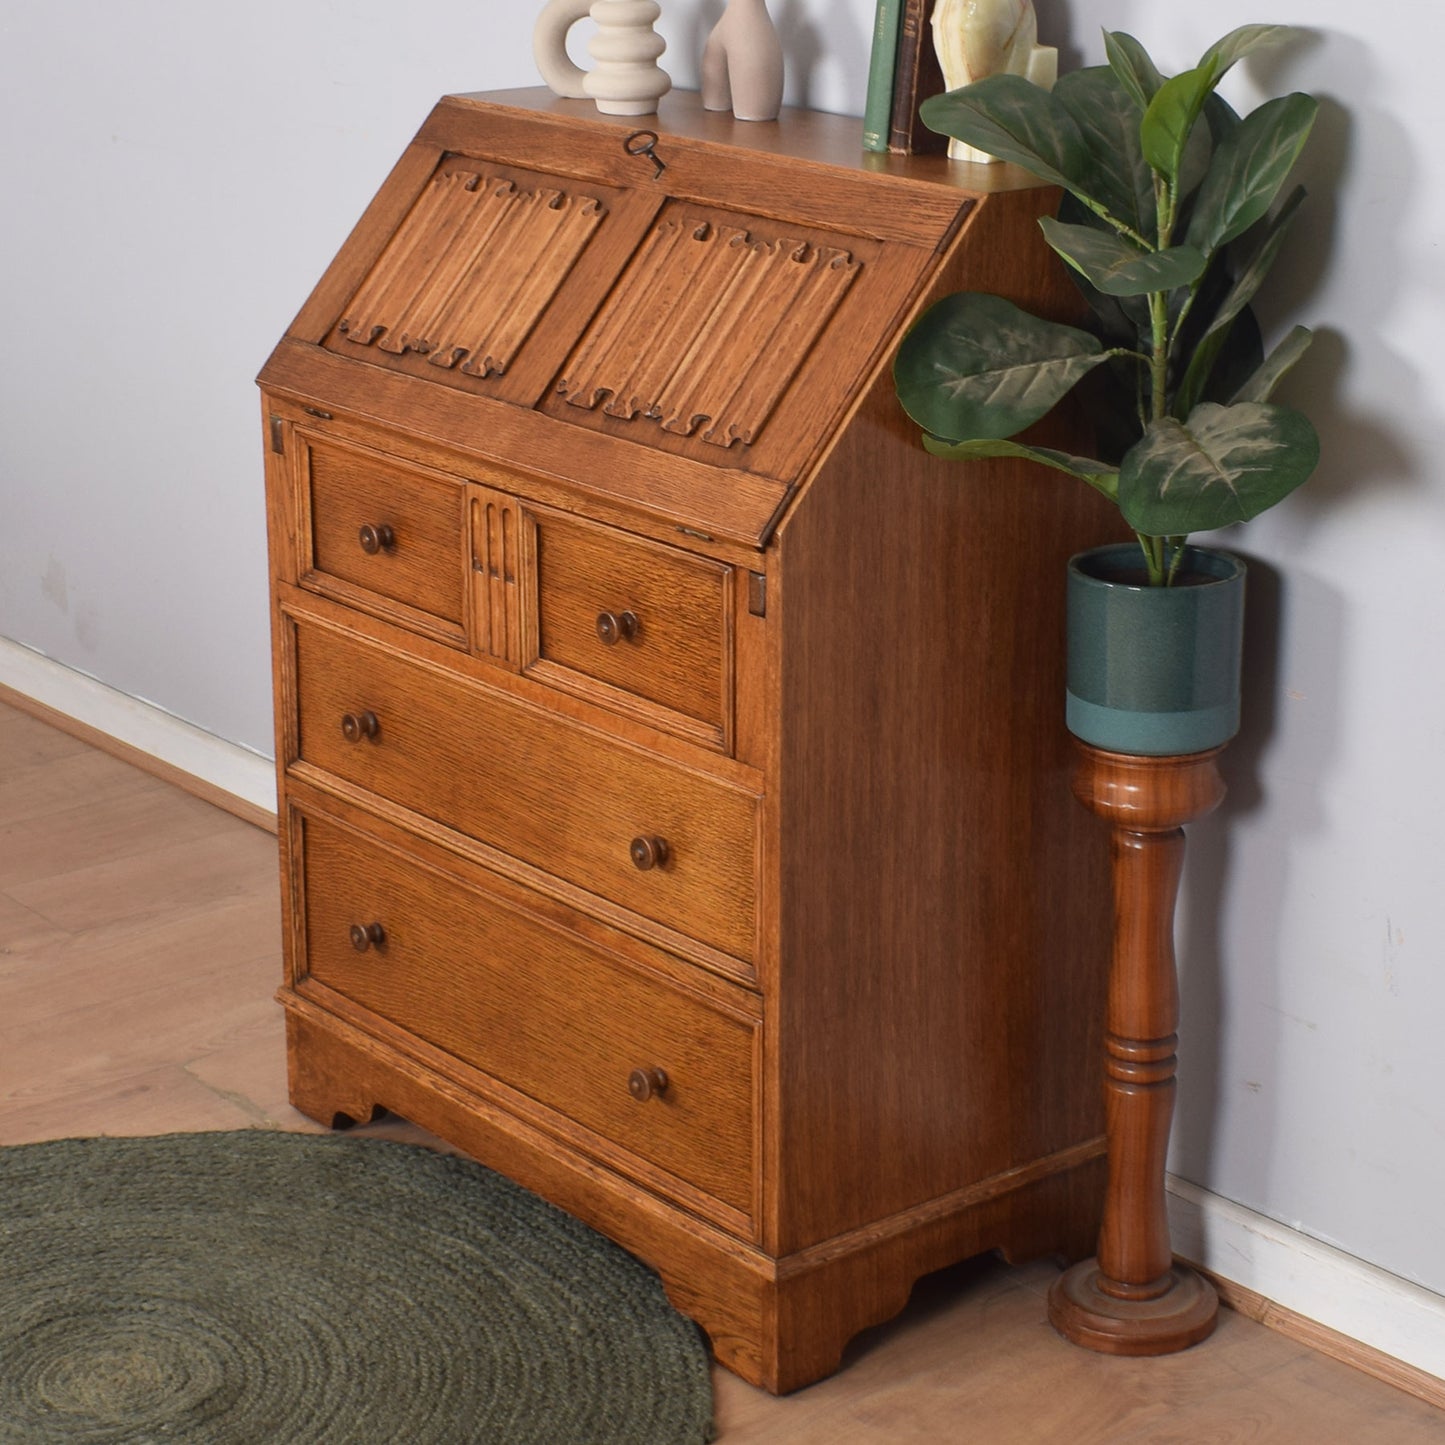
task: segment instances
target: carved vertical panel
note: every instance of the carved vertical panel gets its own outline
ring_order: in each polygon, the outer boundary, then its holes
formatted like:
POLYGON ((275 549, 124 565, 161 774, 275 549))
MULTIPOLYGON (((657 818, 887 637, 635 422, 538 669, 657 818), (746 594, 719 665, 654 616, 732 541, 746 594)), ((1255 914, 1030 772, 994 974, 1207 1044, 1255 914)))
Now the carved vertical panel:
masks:
POLYGON ((528 191, 510 179, 445 167, 436 174, 346 307, 337 330, 351 342, 396 354, 415 350, 435 364, 481 377, 505 371, 587 244, 606 212, 599 199, 540 186, 528 191))
POLYGON ((521 667, 521 566, 520 509, 516 498, 478 486, 470 487, 471 528, 471 563, 473 575, 473 651, 493 658, 515 670, 521 667))
POLYGON ((755 240, 742 228, 674 216, 663 220, 649 235, 563 369, 557 389, 570 404, 628 420, 643 416, 670 432, 701 437, 721 447, 755 440, 818 336, 861 268, 848 251, 798 239, 755 240))

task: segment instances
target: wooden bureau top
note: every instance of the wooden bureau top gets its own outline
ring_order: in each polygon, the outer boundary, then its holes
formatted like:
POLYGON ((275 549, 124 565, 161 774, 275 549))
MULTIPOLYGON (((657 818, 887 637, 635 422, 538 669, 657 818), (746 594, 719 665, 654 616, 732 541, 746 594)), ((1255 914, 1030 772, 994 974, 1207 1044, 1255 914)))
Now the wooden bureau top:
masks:
POLYGON ((1038 184, 1016 168, 864 153, 856 119, 787 109, 777 123, 748 123, 704 110, 696 94, 672 92, 653 116, 617 118, 539 88, 443 98, 403 154, 260 376, 275 396, 438 442, 485 465, 529 461, 544 479, 611 503, 637 507, 685 530, 760 548, 846 426, 856 400, 884 366, 955 241, 977 215, 1038 184))
POLYGON ((451 149, 465 149, 469 139, 494 144, 499 126, 515 124, 527 153, 538 159, 545 153, 549 167, 599 163, 623 185, 653 172, 649 161, 625 156, 621 143, 630 135, 648 129, 659 135, 656 151, 669 169, 654 179, 675 195, 695 191, 698 196, 718 200, 720 191, 735 191, 738 204, 765 214, 782 205, 794 220, 805 210, 817 222, 911 244, 939 247, 957 223, 961 206, 971 197, 1039 187, 1039 181, 1017 166, 952 162, 941 156, 904 156, 863 150, 860 119, 785 106, 777 122, 740 122, 728 112, 706 111, 697 92, 675 90, 664 96, 655 115, 623 117, 600 114, 591 100, 562 99, 538 87, 445 96, 417 136, 451 149), (694 172, 704 156, 708 174, 700 179, 694 172))
POLYGON ((626 132, 646 127, 675 137, 825 165, 980 193, 1036 187, 1039 182, 1019 167, 1009 164, 980 165, 950 161, 942 155, 917 156, 870 152, 861 148, 862 121, 855 117, 785 106, 776 122, 739 121, 730 112, 705 110, 698 92, 674 89, 662 98, 657 113, 636 118, 600 114, 591 100, 562 99, 543 86, 458 94, 444 97, 437 110, 475 108, 512 110, 533 117, 550 117, 570 129, 582 124, 626 132))

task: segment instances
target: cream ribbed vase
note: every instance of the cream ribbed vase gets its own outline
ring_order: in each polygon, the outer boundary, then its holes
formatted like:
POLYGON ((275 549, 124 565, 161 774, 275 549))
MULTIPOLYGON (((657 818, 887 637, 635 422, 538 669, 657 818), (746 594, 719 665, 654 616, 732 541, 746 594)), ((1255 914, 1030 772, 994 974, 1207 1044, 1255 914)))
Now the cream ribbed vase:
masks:
POLYGON ((657 0, 548 0, 536 23, 533 40, 535 61, 545 82, 558 96, 593 99, 601 113, 628 116, 655 112, 658 100, 671 88, 671 79, 656 63, 667 42, 652 29, 661 11, 657 0), (596 64, 595 69, 585 72, 571 62, 566 51, 566 34, 574 23, 589 14, 599 29, 587 47, 596 64))
POLYGON ((706 110, 731 110, 737 119, 748 121, 776 120, 781 108, 784 80, 783 48, 764 0, 731 0, 708 40, 702 58, 702 100, 706 110))

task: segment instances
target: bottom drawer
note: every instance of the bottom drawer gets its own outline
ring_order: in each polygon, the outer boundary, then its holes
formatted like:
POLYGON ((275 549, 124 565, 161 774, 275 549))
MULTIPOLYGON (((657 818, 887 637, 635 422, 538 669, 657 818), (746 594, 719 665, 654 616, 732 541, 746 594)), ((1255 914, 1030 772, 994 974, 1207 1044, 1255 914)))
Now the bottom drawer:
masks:
POLYGON ((589 940, 400 854, 339 823, 310 814, 302 819, 300 856, 304 874, 305 972, 338 993, 746 1215, 753 1214, 755 1023, 672 985, 589 940))

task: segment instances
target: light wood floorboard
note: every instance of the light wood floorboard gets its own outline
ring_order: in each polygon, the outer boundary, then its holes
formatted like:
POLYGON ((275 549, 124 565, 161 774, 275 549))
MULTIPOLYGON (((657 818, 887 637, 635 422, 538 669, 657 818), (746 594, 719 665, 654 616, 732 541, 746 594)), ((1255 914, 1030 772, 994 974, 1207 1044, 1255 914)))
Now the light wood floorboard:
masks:
MULTIPOLYGON (((79 1135, 125 1135, 250 1127, 316 1131, 287 1101, 282 1020, 272 996, 281 972, 275 838, 15 709, 0 704, 0 1145, 79 1135)), ((1228 1310, 1214 1339, 1180 1356, 1138 1362, 1097 1356, 1064 1343, 1045 1322, 1045 1295, 1056 1270, 1046 1262, 1013 1269, 986 1259, 923 1280, 903 1316, 855 1340, 840 1374, 789 1398, 773 1399, 719 1370, 715 1375, 722 1445, 906 1445, 910 1442, 1100 1445, 1295 1445, 1445 1445, 1445 1412, 1228 1310)), ((365 1132, 436 1143, 403 1121, 386 1120, 365 1132)))

